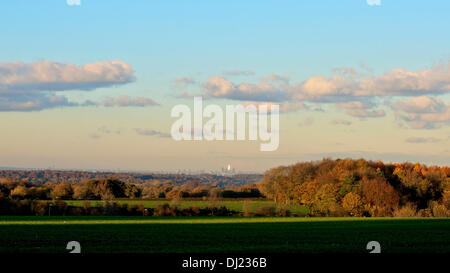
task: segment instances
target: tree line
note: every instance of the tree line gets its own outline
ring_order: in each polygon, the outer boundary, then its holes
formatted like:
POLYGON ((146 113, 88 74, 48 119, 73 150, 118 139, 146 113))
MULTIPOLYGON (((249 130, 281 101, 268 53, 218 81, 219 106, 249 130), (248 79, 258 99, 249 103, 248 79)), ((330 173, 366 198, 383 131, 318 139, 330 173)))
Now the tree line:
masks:
POLYGON ((325 159, 320 161, 299 163, 289 166, 282 166, 265 171, 263 181, 257 185, 263 195, 279 203, 304 205, 308 207, 311 215, 324 216, 390 216, 409 217, 413 216, 432 217, 450 217, 450 167, 428 166, 422 164, 402 163, 395 164, 369 161, 362 159, 357 160, 347 159, 325 159))
MULTIPOLYGON (((0 207, 3 206, 3 212, 11 210, 6 208, 15 208, 24 207, 27 213, 35 213, 35 208, 43 205, 37 200, 46 200, 60 203, 65 200, 105 200, 112 201, 119 198, 132 199, 160 199, 179 200, 187 198, 200 198, 206 200, 220 200, 220 198, 264 198, 273 200, 278 208, 288 205, 299 205, 307 207, 309 216, 359 216, 374 217, 378 216, 419 217, 450 217, 450 168, 446 166, 428 166, 417 163, 386 163, 363 160, 341 159, 334 160, 325 159, 320 161, 303 162, 288 166, 280 166, 266 171, 260 181, 243 185, 219 185, 198 180, 178 182, 155 179, 138 183, 125 182, 118 178, 108 178, 94 179, 79 183, 55 181, 49 181, 45 183, 32 183, 27 179, 16 180, 9 176, 0 178, 0 207)), ((289 211, 277 212, 267 208, 257 214, 264 215, 289 215, 289 211)), ((192 214, 171 208, 171 214, 179 215, 192 214)), ((37 210, 36 215, 50 208, 37 210)), ((204 215, 209 213, 200 212, 193 215, 204 215)), ((140 214, 132 211, 128 215, 140 214)), ((111 210, 99 208, 102 212, 111 210)), ((90 208, 88 214, 95 209, 90 208)), ((51 202, 46 202, 49 207, 51 202)))
POLYGON ((131 205, 124 203, 123 205, 113 201, 105 201, 104 203, 93 206, 87 201, 83 202, 83 206, 73 206, 69 205, 63 200, 48 201, 34 200, 22 200, 0 199, 0 215, 29 216, 118 216, 243 216, 243 213, 231 210, 224 206, 213 206, 202 208, 197 206, 193 206, 185 208, 181 208, 176 205, 170 205, 166 203, 158 205, 153 208, 147 208, 140 204, 131 205))
POLYGON ((150 183, 138 184, 126 183, 116 178, 109 178, 94 180, 90 180, 84 183, 70 183, 64 182, 58 183, 50 182, 43 184, 35 184, 24 181, 14 181, 9 178, 0 178, 0 198, 6 198, 14 200, 110 200, 122 198, 129 199, 169 199, 192 198, 259 198, 263 197, 259 191, 255 184, 236 186, 231 185, 222 187, 207 184, 197 181, 190 181, 182 184, 176 185, 169 183, 160 183, 154 181, 150 183))

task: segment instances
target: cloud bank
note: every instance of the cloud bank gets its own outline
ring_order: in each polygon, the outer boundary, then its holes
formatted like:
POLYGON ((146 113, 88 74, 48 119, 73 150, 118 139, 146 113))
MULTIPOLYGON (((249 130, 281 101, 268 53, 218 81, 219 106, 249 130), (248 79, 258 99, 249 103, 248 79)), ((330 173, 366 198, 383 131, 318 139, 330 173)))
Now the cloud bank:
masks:
POLYGON ((450 125, 450 104, 445 104, 442 100, 438 98, 434 98, 426 96, 422 96, 414 98, 408 99, 397 103, 392 106, 397 112, 398 117, 410 124, 412 128, 421 129, 429 129, 438 128, 443 125, 450 125))
POLYGON ((323 102, 333 102, 359 100, 366 98, 390 96, 411 96, 434 95, 442 94, 450 92, 450 64, 445 65, 439 65, 432 68, 416 71, 410 71, 400 68, 394 69, 379 76, 369 76, 361 77, 352 73, 339 73, 340 70, 334 70, 333 74, 329 77, 321 75, 313 76, 301 82, 290 84, 288 78, 274 74, 269 75, 268 77, 262 78, 256 83, 243 82, 238 84, 233 83, 231 80, 219 75, 211 77, 203 84, 205 95, 212 97, 239 100, 266 101, 301 100, 323 102))
POLYGON ((354 68, 343 67, 331 70, 331 76, 316 75, 300 82, 293 82, 287 77, 273 74, 260 78, 255 82, 242 81, 237 83, 221 75, 209 77, 202 85, 204 98, 213 98, 252 102, 271 103, 278 103, 286 106, 286 113, 300 109, 308 109, 310 104, 333 104, 339 109, 351 116, 361 118, 374 118, 387 116, 385 110, 379 108, 380 101, 396 97, 409 97, 413 100, 405 101, 391 106, 398 114, 416 128, 423 128, 433 126, 437 123, 448 123, 450 113, 448 105, 440 100, 432 97, 450 93, 450 63, 435 66, 428 69, 413 71, 402 68, 396 68, 377 76, 365 68, 365 73, 359 73, 354 68), (296 106, 290 111, 288 106, 296 106))
POLYGON ((113 61, 106 61, 91 63, 85 65, 79 66, 72 64, 66 64, 48 61, 35 62, 31 63, 16 62, 12 63, 0 63, 0 88, 8 90, 58 91, 73 90, 92 90, 101 87, 106 87, 133 82, 135 79, 131 65, 119 60, 113 61))
POLYGON ((131 65, 119 60, 109 61, 96 62, 83 65, 68 64, 49 61, 44 61, 28 63, 19 62, 5 63, 0 63, 0 111, 36 111, 48 108, 80 105, 76 103, 69 102, 68 98, 60 94, 56 95, 55 92, 78 90, 89 91, 100 88, 126 84, 135 81, 135 77, 131 65))

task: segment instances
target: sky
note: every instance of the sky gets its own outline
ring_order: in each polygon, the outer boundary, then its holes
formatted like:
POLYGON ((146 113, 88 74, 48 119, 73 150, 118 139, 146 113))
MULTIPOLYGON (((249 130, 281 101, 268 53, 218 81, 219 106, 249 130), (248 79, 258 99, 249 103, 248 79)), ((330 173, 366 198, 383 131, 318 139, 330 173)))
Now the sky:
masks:
POLYGON ((202 170, 217 170, 230 164, 238 171, 263 171, 275 166, 325 158, 362 158, 392 162, 408 161, 449 166, 450 160, 450 1, 377 0, 265 1, 202 1, 48 0, 44 1, 6 0, 0 2, 0 167, 147 171, 202 170), (193 96, 203 96, 203 104, 231 105, 276 103, 280 105, 279 146, 276 151, 264 152, 259 150, 260 141, 176 141, 169 136, 174 120, 170 109, 179 104, 193 105, 193 96))

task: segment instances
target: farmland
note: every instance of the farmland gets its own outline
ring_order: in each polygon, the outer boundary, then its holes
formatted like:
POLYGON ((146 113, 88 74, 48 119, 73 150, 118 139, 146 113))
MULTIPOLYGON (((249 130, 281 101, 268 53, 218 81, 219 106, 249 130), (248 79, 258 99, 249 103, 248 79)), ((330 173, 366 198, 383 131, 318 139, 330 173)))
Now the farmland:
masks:
POLYGON ((2 216, 0 220, 0 252, 53 253, 64 253, 67 242, 75 240, 80 242, 83 253, 251 253, 366 253, 366 243, 373 240, 380 241, 383 253, 394 253, 411 252, 428 253, 441 252, 450 253, 450 219, 436 218, 349 218, 251 217, 127 217, 34 217, 2 216))

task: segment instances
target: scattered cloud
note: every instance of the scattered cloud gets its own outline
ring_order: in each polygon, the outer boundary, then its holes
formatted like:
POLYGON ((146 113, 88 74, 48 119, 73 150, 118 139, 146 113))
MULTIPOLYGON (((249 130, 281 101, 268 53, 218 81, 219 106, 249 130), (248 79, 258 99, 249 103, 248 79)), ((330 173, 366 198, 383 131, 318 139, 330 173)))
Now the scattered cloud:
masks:
POLYGON ((367 4, 370 6, 381 6, 381 0, 366 0, 367 4))
POLYGON ((101 137, 99 134, 95 133, 91 133, 89 136, 90 138, 95 139, 100 139, 101 137))
POLYGON ((77 106, 97 106, 100 104, 96 102, 91 100, 87 100, 82 103, 77 104, 77 106))
POLYGON ((231 70, 227 71, 223 71, 222 74, 228 76, 253 76, 255 73, 253 71, 247 70, 231 70))
POLYGON ((287 103, 282 103, 280 106, 280 112, 283 113, 294 112, 300 110, 305 110, 309 107, 302 102, 285 102, 287 103))
POLYGON ((171 136, 170 134, 158 131, 151 129, 139 128, 135 128, 136 133, 140 134, 138 135, 151 136, 157 136, 163 138, 170 138, 171 136))
POLYGON ((107 97, 103 102, 103 106, 108 107, 118 106, 119 107, 136 107, 155 106, 160 105, 153 100, 149 98, 141 97, 135 97, 135 98, 128 96, 123 95, 115 98, 107 97))
POLYGON ((77 103, 69 102, 66 96, 50 94, 32 93, 25 93, 14 95, 2 93, 0 92, 0 111, 39 111, 44 109, 60 107, 77 106, 77 103))
POLYGON ((184 86, 196 84, 196 82, 192 76, 188 76, 190 77, 181 77, 173 80, 174 84, 178 86, 184 86))
POLYGON ((331 121, 331 124, 336 125, 342 125, 349 126, 353 123, 352 122, 347 120, 342 120, 342 119, 340 120, 335 120, 331 121))
POLYGON ((370 118, 383 117, 386 115, 384 110, 372 110, 372 111, 364 109, 350 109, 352 110, 347 110, 346 113, 352 116, 362 118, 370 118))
POLYGON ((301 102, 291 102, 293 103, 287 102, 280 103, 266 102, 262 102, 248 101, 243 104, 245 106, 252 105, 256 105, 254 106, 258 107, 261 105, 267 105, 267 108, 269 112, 271 108, 271 105, 278 104, 279 106, 279 112, 282 113, 294 112, 300 110, 304 110, 308 109, 308 106, 301 102))
POLYGON ((276 74, 272 73, 265 77, 261 77, 260 80, 262 82, 277 82, 288 83, 289 81, 289 77, 276 74))
POLYGON ((259 101, 269 101, 273 102, 278 101, 284 101, 289 98, 288 94, 283 90, 272 84, 268 82, 260 82, 257 84, 251 84, 246 82, 236 85, 229 80, 221 76, 215 76, 208 79, 203 85, 205 90, 206 96, 217 98, 224 98, 236 100, 259 101))
MULTIPOLYGON (((316 75, 299 82, 292 82, 288 77, 272 73, 253 82, 243 81, 236 83, 221 75, 211 77, 201 84, 203 91, 201 95, 206 99, 217 98, 260 103, 280 103, 280 112, 292 112, 303 109, 323 111, 322 104, 334 104, 348 115, 361 118, 382 117, 386 115, 385 111, 376 107, 383 99, 386 106, 391 106, 397 116, 413 128, 428 129, 450 124, 450 108, 449 104, 434 96, 450 93, 450 63, 442 63, 428 69, 413 71, 397 68, 377 76, 369 69, 362 65, 357 69, 349 67, 340 67, 332 69, 330 76, 316 75), (408 97, 412 98, 403 101, 391 103, 397 97, 408 97), (307 105, 317 105, 312 107, 307 105)), ((107 97, 104 101, 98 102, 89 100, 82 102, 74 102, 60 92, 78 90, 90 91, 99 88, 125 84, 135 81, 131 65, 119 60, 89 63, 84 65, 46 61, 27 63, 20 62, 0 63, 0 111, 37 111, 49 108, 79 106, 131 107, 136 106, 141 107, 159 105, 151 98, 127 96, 107 97)), ((224 75, 254 76, 253 71, 245 70, 224 71, 224 75)), ((193 77, 183 77, 174 80, 175 84, 184 85, 198 84, 193 77)), ((185 92, 177 97, 186 98, 193 98, 189 93, 185 92)))
POLYGON ((105 135, 109 135, 113 133, 118 134, 122 133, 119 131, 121 130, 114 130, 114 131, 110 129, 105 126, 102 126, 98 128, 96 132, 90 134, 89 137, 93 139, 99 139, 103 136, 105 135))
POLYGON ((431 137, 410 137, 405 140, 408 143, 434 143, 442 141, 442 140, 437 138, 431 137))
POLYGON ((331 69, 331 72, 335 74, 339 74, 345 76, 359 77, 364 76, 354 68, 350 67, 337 67, 331 69))
POLYGON ((202 94, 191 94, 185 91, 180 94, 179 94, 174 97, 181 99, 188 99, 192 100, 195 96, 200 96, 204 99, 202 100, 208 99, 208 97, 204 97, 204 95, 202 94))
POLYGON ((99 127, 98 130, 100 133, 105 134, 113 134, 111 133, 117 134, 121 134, 121 131, 119 130, 112 130, 106 127, 107 126, 101 126, 103 127, 99 127))
POLYGON ((112 131, 105 126, 101 126, 103 127, 98 128, 98 132, 99 131, 102 133, 106 134, 110 134, 111 132, 112 131))
POLYGON ((329 78, 321 75, 312 77, 303 82, 296 85, 293 93, 296 98, 321 101, 344 99, 359 97, 407 96, 419 96, 429 94, 442 94, 450 92, 450 64, 446 65, 439 65, 429 69, 425 69, 417 71, 410 71, 400 68, 394 69, 379 76, 370 76, 362 77, 351 75, 335 74, 329 78))
POLYGON ((217 98, 224 98, 236 100, 265 101, 273 101, 296 100, 316 102, 345 102, 355 100, 359 98, 368 98, 390 96, 421 96, 429 94, 442 94, 450 92, 450 64, 442 64, 431 68, 415 71, 411 71, 401 68, 394 69, 379 76, 371 76, 364 73, 360 73, 350 68, 340 68, 332 70, 332 76, 328 77, 321 75, 313 76, 301 82, 290 84, 287 78, 273 74, 262 78, 256 83, 242 82, 237 84, 222 76, 212 76, 204 83, 205 95, 217 98))
POLYGON ((374 106, 375 105, 369 103, 358 101, 351 101, 353 102, 339 103, 337 104, 338 108, 346 109, 346 113, 352 116, 362 118, 378 117, 382 117, 386 115, 384 110, 371 110, 374 106))
MULTIPOLYGON (((357 69, 349 67, 340 67, 332 69, 330 76, 316 75, 299 82, 292 82, 288 77, 274 74, 259 78, 256 82, 243 81, 239 82, 234 82, 224 76, 218 75, 210 77, 202 84, 203 90, 202 96, 206 99, 211 98, 227 99, 240 101, 269 103, 280 103, 280 112, 287 112, 305 109, 323 111, 322 104, 334 104, 351 116, 361 118, 375 118, 387 116, 385 110, 376 108, 384 100, 383 106, 392 106, 395 111, 413 114, 412 106, 416 108, 415 112, 420 112, 420 116, 409 115, 403 120, 414 121, 416 128, 428 126, 432 123, 445 123, 448 119, 447 112, 448 107, 442 100, 428 98, 427 95, 442 95, 450 92, 450 63, 443 63, 430 68, 415 71, 411 71, 401 68, 397 68, 377 76, 373 75, 373 71, 361 63, 357 69), (411 101, 392 104, 396 97, 413 97, 411 101), (429 107, 426 114, 423 107, 429 107), (317 106, 315 107, 307 107, 308 104, 317 106)), ((187 99, 193 97, 185 92, 179 96, 187 99)))
POLYGON ((437 98, 433 98, 426 96, 420 96, 403 101, 393 104, 393 108, 397 110, 403 111, 407 113, 439 113, 444 112, 447 106, 441 99, 437 98))
POLYGON ((425 96, 408 99, 397 103, 392 106, 397 111, 397 116, 401 119, 409 123, 412 128, 417 129, 431 129, 438 128, 442 125, 450 125, 450 104, 444 103, 441 99, 437 98, 433 98, 425 96))

